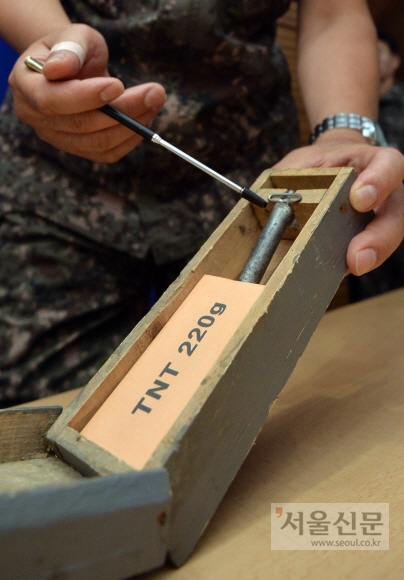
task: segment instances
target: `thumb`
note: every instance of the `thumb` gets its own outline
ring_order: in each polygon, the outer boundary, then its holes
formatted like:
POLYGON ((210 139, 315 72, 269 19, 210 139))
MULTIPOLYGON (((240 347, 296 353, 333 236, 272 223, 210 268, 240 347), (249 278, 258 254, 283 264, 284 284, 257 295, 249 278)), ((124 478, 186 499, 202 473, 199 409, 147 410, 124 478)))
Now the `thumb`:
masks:
POLYGON ((95 76, 109 76, 107 71, 108 59, 108 49, 105 41, 101 34, 87 25, 75 24, 67 27, 55 34, 51 35, 45 40, 49 48, 49 53, 44 65, 42 72, 48 80, 63 80, 75 78, 87 78, 95 76))

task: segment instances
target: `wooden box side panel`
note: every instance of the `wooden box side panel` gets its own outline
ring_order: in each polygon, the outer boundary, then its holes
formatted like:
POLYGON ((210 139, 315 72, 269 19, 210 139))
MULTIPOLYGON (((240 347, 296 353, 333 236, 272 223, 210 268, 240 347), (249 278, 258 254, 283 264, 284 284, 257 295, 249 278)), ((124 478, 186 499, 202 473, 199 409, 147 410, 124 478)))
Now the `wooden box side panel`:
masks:
MULTIPOLYGON (((70 466, 50 455, 45 435, 50 426, 61 411, 61 407, 28 407, 0 411, 0 448, 2 460, 0 467, 0 556, 2 580, 42 580, 59 577, 68 580, 80 580, 84 577, 89 580, 116 580, 149 570, 163 564, 167 551, 167 539, 171 505, 171 493, 167 471, 163 469, 115 474, 109 477, 84 478, 70 466)), ((118 467, 107 465, 102 469, 118 472, 118 467)))
POLYGON ((52 439, 51 430, 48 435, 48 439, 56 455, 80 473, 86 476, 95 476, 93 475, 107 476, 116 473, 124 473, 130 471, 134 471, 134 468, 88 439, 70 427, 64 427, 56 441, 52 439))
POLYGON ((168 478, 165 469, 140 473, 133 472, 102 478, 91 478, 74 485, 56 488, 44 488, 17 494, 0 494, 0 555, 2 580, 48 580, 53 577, 69 580, 119 580, 161 566, 166 557, 171 498, 168 478))
POLYGON ((171 436, 171 443, 164 461, 164 449, 160 449, 161 457, 169 472, 173 493, 173 521, 170 536, 170 556, 178 566, 191 554, 196 542, 237 472, 267 417, 268 410, 287 380, 339 285, 346 271, 345 253, 351 237, 363 229, 367 217, 354 213, 347 205, 349 190, 354 177, 347 180, 345 171, 344 186, 332 202, 328 197, 328 207, 319 209, 321 216, 313 214, 313 221, 307 224, 307 240, 293 258, 289 253, 291 269, 281 281, 282 273, 276 272, 252 310, 262 309, 257 324, 253 320, 254 332, 245 332, 245 340, 237 351, 233 342, 233 353, 227 352, 229 365, 223 360, 219 361, 222 369, 213 369, 211 385, 208 377, 205 385, 210 394, 204 404, 198 404, 199 412, 194 414, 188 409, 188 423, 181 425, 181 435, 176 439, 171 436), (262 305, 269 299, 264 294, 273 291, 272 285, 278 286, 265 310, 262 305), (310 231, 316 225, 315 231, 310 231))
POLYGON ((47 456, 49 446, 46 440, 46 434, 54 422, 62 411, 62 407, 56 406, 51 407, 43 407, 10 409, 0 410, 0 463, 16 461, 47 456))
POLYGON ((300 170, 290 169, 276 170, 271 172, 270 179, 271 187, 290 189, 329 189, 333 184, 334 180, 339 174, 341 168, 326 168, 314 169, 313 168, 300 170))

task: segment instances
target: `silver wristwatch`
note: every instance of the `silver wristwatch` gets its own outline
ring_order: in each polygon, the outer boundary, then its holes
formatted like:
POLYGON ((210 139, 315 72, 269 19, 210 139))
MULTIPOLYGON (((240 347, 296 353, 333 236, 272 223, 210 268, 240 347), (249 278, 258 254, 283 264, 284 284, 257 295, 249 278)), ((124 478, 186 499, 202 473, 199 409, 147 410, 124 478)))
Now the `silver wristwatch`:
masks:
POLYGON ((337 114, 326 118, 314 128, 310 136, 310 145, 324 132, 332 129, 341 128, 348 128, 357 130, 373 145, 378 145, 387 146, 387 143, 380 126, 377 122, 367 117, 364 117, 357 114, 338 113, 337 114))

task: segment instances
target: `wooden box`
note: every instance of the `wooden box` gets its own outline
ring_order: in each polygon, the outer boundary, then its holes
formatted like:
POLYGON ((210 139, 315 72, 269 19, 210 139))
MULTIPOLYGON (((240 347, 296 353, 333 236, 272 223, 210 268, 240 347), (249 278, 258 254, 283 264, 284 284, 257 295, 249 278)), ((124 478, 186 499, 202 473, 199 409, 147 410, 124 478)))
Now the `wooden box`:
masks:
POLYGON ((47 579, 92 580, 117 580, 162 565, 166 558, 168 523, 170 511, 171 495, 167 473, 163 469, 140 472, 135 471, 101 477, 84 477, 66 462, 59 460, 49 449, 45 435, 61 411, 62 407, 34 407, 0 411, 0 576, 2 580, 43 580, 47 579))
MULTIPOLYGON (((171 318, 204 275, 236 280, 255 243, 271 210, 270 204, 263 210, 241 200, 148 314, 134 329, 76 399, 56 420, 48 432, 47 441, 62 465, 75 473, 75 485, 83 485, 83 480, 104 485, 115 496, 114 482, 132 478, 142 486, 142 477, 146 492, 133 508, 135 517, 140 504, 145 510, 145 517, 150 517, 150 542, 145 548, 142 533, 130 535, 138 550, 149 550, 148 564, 133 561, 132 569, 127 576, 162 564, 161 547, 174 565, 181 565, 190 554, 246 456, 267 417, 270 407, 282 389, 346 273, 345 255, 349 242, 369 222, 370 216, 354 212, 348 201, 350 188, 356 176, 352 169, 268 170, 261 175, 252 188, 263 197, 291 189, 301 194, 303 199, 295 208, 295 220, 288 229, 261 282, 264 288, 184 408, 140 471, 83 436, 82 431, 171 318), (154 476, 158 491, 148 503, 147 487, 154 476), (155 525, 158 519, 161 535, 155 525)), ((118 571, 107 577, 112 579, 126 576, 118 571)), ((66 578, 76 578, 65 568, 66 578)), ((44 578, 49 576, 33 575, 29 578, 44 578)))

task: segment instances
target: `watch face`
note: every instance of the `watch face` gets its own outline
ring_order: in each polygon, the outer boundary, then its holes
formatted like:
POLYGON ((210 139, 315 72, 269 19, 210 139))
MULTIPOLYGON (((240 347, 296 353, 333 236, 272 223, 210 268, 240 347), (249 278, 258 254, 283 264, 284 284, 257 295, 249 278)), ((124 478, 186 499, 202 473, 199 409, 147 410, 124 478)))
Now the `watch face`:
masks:
POLYGON ((370 139, 374 139, 376 135, 376 128, 374 123, 371 119, 363 118, 362 119, 362 135, 365 137, 370 139))

